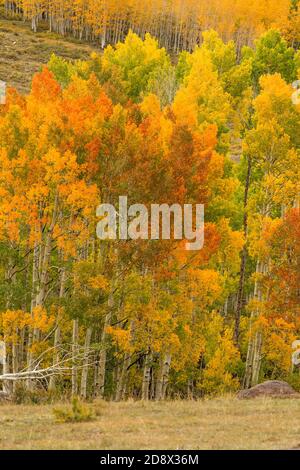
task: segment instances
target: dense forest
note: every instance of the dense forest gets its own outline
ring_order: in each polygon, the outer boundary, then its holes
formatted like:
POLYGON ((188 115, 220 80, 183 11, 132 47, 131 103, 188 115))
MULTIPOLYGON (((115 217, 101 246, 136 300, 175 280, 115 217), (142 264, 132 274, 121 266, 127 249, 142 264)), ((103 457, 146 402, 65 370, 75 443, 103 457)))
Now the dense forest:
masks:
POLYGON ((300 337, 300 101, 296 83, 300 70, 299 36, 299 13, 297 2, 281 1, 170 1, 112 1, 78 0, 28 1, 4 2, 7 14, 31 19, 34 31, 44 22, 53 31, 99 42, 104 49, 86 61, 67 61, 53 54, 47 66, 33 77, 30 93, 25 97, 9 87, 5 104, 0 106, 0 330, 2 345, 4 391, 18 395, 47 393, 52 396, 76 395, 121 400, 131 397, 144 399, 191 398, 233 392, 256 384, 264 379, 284 379, 300 390, 300 373, 292 364, 292 343, 300 337), (101 201, 117 205, 121 195, 127 195, 129 203, 205 204, 205 245, 201 251, 187 251, 183 240, 98 240, 96 208, 101 201))
POLYGON ((0 4, 4 4, 6 15, 30 20, 34 31, 38 29, 40 25, 47 24, 49 30, 64 35, 71 35, 80 39, 96 41, 104 48, 108 44, 115 44, 120 41, 124 41, 130 29, 143 38, 146 33, 153 35, 158 41, 161 46, 174 53, 184 50, 191 52, 195 46, 202 43, 202 32, 211 29, 216 30, 224 41, 234 40, 238 51, 245 45, 253 45, 253 40, 271 27, 278 27, 293 44, 300 44, 300 19, 297 0, 228 0, 122 0, 19 0, 15 1, 5 0, 0 0, 0 4))

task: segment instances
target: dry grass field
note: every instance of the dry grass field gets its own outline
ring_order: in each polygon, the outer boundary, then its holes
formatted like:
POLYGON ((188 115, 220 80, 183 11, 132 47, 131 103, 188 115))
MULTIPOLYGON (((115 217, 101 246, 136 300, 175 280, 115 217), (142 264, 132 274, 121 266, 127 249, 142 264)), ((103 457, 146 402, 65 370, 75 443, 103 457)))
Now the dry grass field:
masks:
POLYGON ((39 70, 42 64, 47 63, 52 53, 54 53, 62 57, 72 59, 87 59, 92 51, 96 49, 91 45, 68 39, 64 39, 54 34, 50 34, 47 30, 34 34, 30 29, 29 25, 20 21, 14 21, 3 19, 0 12, 0 80, 7 82, 8 86, 15 87, 19 92, 24 93, 29 91, 31 81, 33 74, 39 70))
POLYGON ((53 406, 39 405, 0 405, 0 449, 100 449, 104 450, 115 449, 168 449, 185 450, 194 449, 198 450, 212 449, 216 450, 227 449, 287 449, 300 448, 300 400, 273 400, 269 399, 239 400, 232 398, 223 398, 196 402, 184 401, 157 403, 132 402, 114 403, 100 403, 100 414, 94 421, 79 423, 57 423, 53 414, 53 406))

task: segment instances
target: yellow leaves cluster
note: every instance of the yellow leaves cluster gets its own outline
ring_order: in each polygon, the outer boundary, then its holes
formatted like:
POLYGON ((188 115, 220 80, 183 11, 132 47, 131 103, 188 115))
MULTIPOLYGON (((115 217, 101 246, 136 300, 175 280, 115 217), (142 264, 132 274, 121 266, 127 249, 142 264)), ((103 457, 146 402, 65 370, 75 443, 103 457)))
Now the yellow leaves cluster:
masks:
POLYGON ((114 328, 110 326, 106 328, 107 335, 108 334, 109 334, 111 338, 113 343, 124 353, 132 353, 133 349, 131 343, 131 335, 130 330, 126 330, 119 328, 114 328))
POLYGON ((266 260, 268 259, 270 247, 269 246, 269 242, 272 235, 281 224, 281 219, 277 218, 273 219, 270 217, 265 217, 259 214, 255 214, 255 216, 251 216, 249 226, 250 227, 248 239, 249 239, 249 251, 251 255, 261 260, 266 260))
POLYGON ((190 73, 185 79, 183 87, 177 93, 174 100, 173 109, 177 119, 184 124, 204 130, 209 124, 213 123, 221 127, 226 123, 230 110, 230 105, 229 96, 224 91, 212 64, 209 52, 201 48, 197 48, 189 58, 191 65, 190 73))
POLYGON ((44 178, 45 182, 55 186, 58 184, 68 183, 74 181, 79 172, 79 167, 77 163, 76 155, 75 155, 68 151, 62 155, 56 148, 51 148, 48 153, 43 156, 41 164, 43 165, 45 173, 44 174, 44 178))
POLYGON ((53 327, 55 320, 54 316, 48 314, 46 310, 46 309, 41 306, 37 306, 33 308, 31 318, 30 327, 35 328, 44 333, 48 331, 53 327))
POLYGON ((109 283, 107 279, 102 275, 98 275, 94 277, 91 277, 88 281, 88 286, 95 290, 100 290, 108 292, 109 288, 109 283))
POLYGON ((227 327, 224 328, 221 321, 216 317, 211 320, 217 328, 222 328, 216 331, 218 340, 212 350, 208 340, 206 351, 207 365, 203 373, 203 378, 199 385, 206 393, 213 394, 222 394, 228 392, 237 390, 239 387, 239 380, 233 376, 233 372, 237 365, 240 359, 240 355, 238 349, 234 344, 232 330, 227 327))
POLYGON ((0 314, 0 321, 1 329, 3 336, 7 342, 11 342, 15 344, 19 341, 19 332, 25 328, 31 325, 31 314, 27 313, 20 310, 8 310, 0 314))
POLYGON ((45 309, 40 306, 38 306, 33 309, 32 314, 25 312, 21 310, 8 310, 1 313, 0 318, 0 328, 5 339, 9 343, 17 344, 21 341, 20 336, 21 331, 27 328, 32 329, 30 330, 36 329, 44 333, 49 332, 54 325, 55 317, 47 313, 45 309))
POLYGON ((220 295, 222 290, 220 274, 216 271, 212 269, 194 269, 189 271, 189 275, 187 280, 189 292, 192 298, 197 298, 197 304, 201 305, 201 308, 204 310, 211 306, 220 295))
POLYGON ((276 318, 275 320, 271 319, 265 319, 263 331, 264 341, 263 352, 267 361, 270 361, 271 365, 277 369, 288 374, 291 370, 292 343, 297 339, 297 335, 295 332, 295 324, 288 322, 282 318, 276 318))

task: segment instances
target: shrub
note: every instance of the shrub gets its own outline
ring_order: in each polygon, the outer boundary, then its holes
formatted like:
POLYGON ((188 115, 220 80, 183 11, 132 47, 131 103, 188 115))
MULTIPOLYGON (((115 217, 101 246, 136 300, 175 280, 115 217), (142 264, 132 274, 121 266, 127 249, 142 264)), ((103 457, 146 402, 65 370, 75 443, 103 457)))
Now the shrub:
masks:
POLYGON ((57 421, 66 423, 69 422, 82 422, 94 420, 95 418, 94 412, 90 406, 81 402, 78 397, 74 397, 72 400, 71 406, 66 407, 54 408, 53 413, 57 421))

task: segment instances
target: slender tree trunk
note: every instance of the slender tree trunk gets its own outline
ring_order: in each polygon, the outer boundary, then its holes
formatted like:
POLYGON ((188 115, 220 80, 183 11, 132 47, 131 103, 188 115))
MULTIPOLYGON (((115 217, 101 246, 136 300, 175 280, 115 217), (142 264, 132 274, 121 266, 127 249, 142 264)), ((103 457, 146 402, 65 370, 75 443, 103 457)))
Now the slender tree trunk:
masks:
MULTIPOLYGON (((61 340, 61 334, 60 327, 57 325, 55 332, 54 341, 54 345, 53 362, 53 366, 59 362, 60 356, 58 350, 61 340)), ((56 378, 54 375, 50 377, 49 386, 49 390, 53 392, 54 390, 55 392, 56 384, 56 378)))
MULTIPOLYGON (((5 374, 9 373, 9 360, 7 352, 7 345, 5 339, 4 337, 4 339, 2 353, 2 358, 3 374, 5 374)), ((9 382, 4 380, 3 379, 2 386, 2 390, 5 394, 9 394, 10 393, 10 389, 9 382)))
POLYGON ((193 379, 190 378, 188 381, 187 388, 187 397, 189 400, 193 400, 194 396, 194 383, 193 379))
POLYGON ((124 399, 126 388, 127 371, 130 363, 130 359, 131 357, 132 356, 128 355, 124 358, 124 360, 119 378, 117 385, 115 400, 116 401, 120 401, 124 399))
POLYGON ((73 322, 72 346, 72 355, 73 359, 72 364, 72 396, 76 396, 78 393, 78 376, 77 365, 77 361, 76 357, 78 353, 78 319, 74 319, 73 322))
POLYGON ((87 384, 89 365, 89 351, 91 342, 92 332, 92 328, 88 327, 86 333, 84 352, 84 358, 83 365, 82 369, 80 394, 82 398, 86 399, 87 397, 87 384))
MULTIPOLYGON (((33 253, 32 277, 32 281, 31 304, 31 314, 33 317, 33 311, 35 307, 36 303, 36 293, 38 280, 39 252, 40 248, 37 242, 35 242, 33 253)), ((33 355, 31 350, 33 342, 33 332, 31 326, 28 330, 27 358, 27 367, 30 369, 32 366, 33 359, 33 355)), ((32 383, 29 378, 26 383, 27 389, 31 389, 32 383)))
POLYGON ((262 339, 263 339, 261 331, 257 331, 255 337, 253 352, 253 361, 252 374, 251 385, 253 386, 258 384, 260 371, 261 367, 262 353, 262 339))
MULTIPOLYGON (((58 350, 60 345, 61 339, 61 332, 59 324, 59 319, 57 319, 57 324, 55 332, 54 343, 53 364, 54 365, 58 363, 60 358, 60 355, 58 350)), ((65 269, 63 269, 61 275, 59 298, 62 299, 64 295, 65 291, 65 287, 66 275, 65 269)), ((50 379, 49 384, 49 390, 53 391, 55 390, 56 382, 56 378, 53 374, 50 379)))
POLYGON ((166 394, 169 378, 169 374, 171 363, 171 354, 167 353, 164 357, 162 362, 156 387, 156 400, 164 400, 166 394))
MULTIPOLYGON (((12 371, 14 374, 18 372, 19 370, 18 360, 19 356, 18 351, 18 344, 14 341, 12 345, 12 371)), ((13 393, 17 392, 16 391, 17 381, 13 381, 12 388, 13 393)), ((19 336, 18 330, 16 333, 16 338, 20 337, 19 336)))
POLYGON ((249 190, 250 186, 251 174, 251 160, 252 159, 248 158, 248 165, 246 181, 245 185, 244 202, 244 219, 243 223, 244 239, 244 245, 241 258, 240 272, 239 285, 237 296, 235 319, 234 338, 237 345, 239 343, 240 327, 240 322, 243 305, 244 290, 245 278, 246 266, 248 253, 247 246, 248 224, 248 210, 247 212, 249 190))
POLYGON ((142 393, 142 400, 148 401, 149 399, 150 388, 151 376, 151 367, 152 357, 150 351, 149 351, 145 359, 144 371, 143 374, 142 393))
POLYGON ((99 357, 99 377, 98 379, 99 389, 97 393, 102 399, 104 397, 105 387, 106 364, 107 354, 106 346, 107 334, 106 330, 110 323, 111 322, 112 310, 114 303, 113 294, 113 290, 109 296, 108 303, 108 312, 105 317, 101 339, 101 349, 99 357))
MULTIPOLYGON (((258 382, 261 363, 262 335, 261 331, 256 331, 254 335, 250 338, 248 346, 246 363, 246 367, 244 379, 244 388, 249 388, 257 384, 258 382)), ((256 279, 255 283, 254 294, 254 299, 258 301, 262 301, 262 294, 260 284, 260 280, 256 279)), ((256 275, 257 277, 265 272, 265 267, 262 262, 258 261, 256 268, 256 275)), ((258 308, 251 313, 251 325, 256 321, 259 315, 258 308)))
MULTIPOLYGON (((44 253, 42 251, 42 245, 35 244, 33 262, 33 285, 32 290, 31 313, 33 315, 33 308, 39 306, 43 306, 45 301, 48 277, 49 263, 51 254, 52 242, 52 237, 57 217, 58 205, 58 195, 56 194, 55 196, 53 213, 50 225, 46 234, 44 253), (36 285, 38 285, 37 294, 36 291, 36 285)), ((33 333, 29 333, 29 346, 32 346, 39 338, 39 331, 34 326, 33 333)), ((34 359, 32 352, 29 350, 28 363, 28 369, 32 370, 34 359)), ((27 388, 30 389, 33 387, 33 382, 29 379, 27 383, 27 388)))

